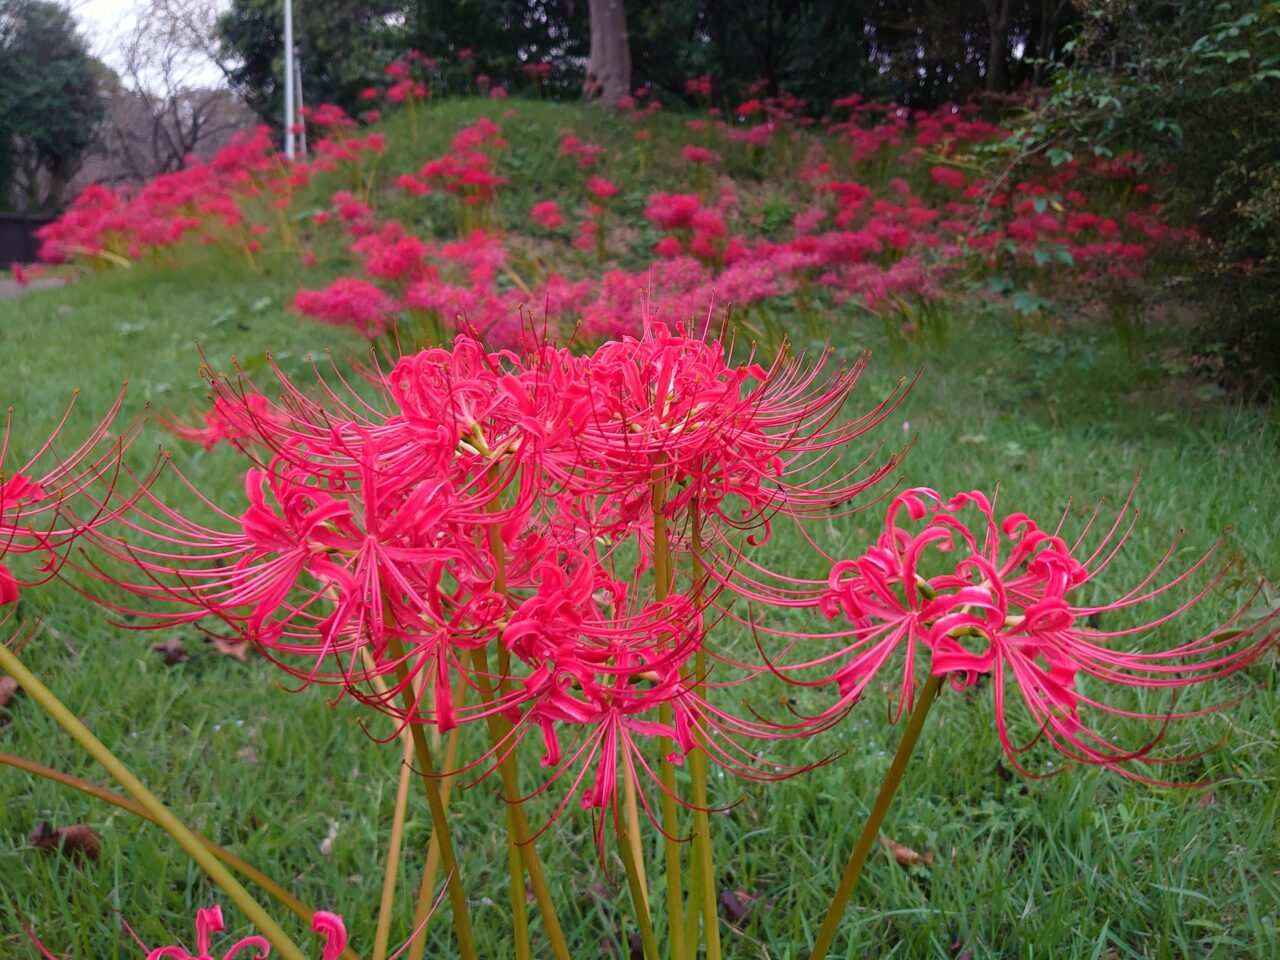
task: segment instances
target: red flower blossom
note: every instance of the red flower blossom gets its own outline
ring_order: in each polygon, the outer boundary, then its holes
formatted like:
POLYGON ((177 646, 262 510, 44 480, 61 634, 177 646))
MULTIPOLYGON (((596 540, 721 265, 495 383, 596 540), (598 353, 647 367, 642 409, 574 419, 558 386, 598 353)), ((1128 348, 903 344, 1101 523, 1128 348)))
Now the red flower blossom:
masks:
POLYGON ((594 175, 588 178, 587 185, 589 191, 596 196, 603 200, 615 196, 619 191, 618 186, 608 179, 594 175))
POLYGON ((541 201, 533 205, 530 211, 531 218, 548 229, 557 229, 564 223, 558 207, 554 201, 541 201))
POLYGON ((1020 757, 1040 737, 1074 761, 1107 766, 1135 779, 1156 782, 1123 766, 1134 759, 1166 764, 1170 759, 1149 756, 1156 739, 1134 750, 1120 747, 1087 724, 1086 709, 1131 718, 1168 722, 1180 715, 1141 713, 1107 704, 1087 692, 1080 680, 1151 689, 1174 689, 1207 682, 1245 668, 1276 643, 1275 613, 1252 625, 1242 624, 1243 609, 1203 636, 1163 650, 1133 644, 1207 596, 1226 576, 1226 566, 1166 612, 1137 625, 1107 631, 1091 624, 1098 617, 1144 606, 1186 586, 1210 562, 1212 551, 1163 583, 1157 580, 1173 555, 1173 550, 1133 589, 1108 602, 1086 603, 1073 598, 1109 566, 1132 528, 1127 503, 1099 543, 1086 550, 1082 535, 1071 544, 1018 512, 999 519, 989 499, 975 491, 944 500, 935 492, 921 487, 893 498, 879 542, 859 559, 837 563, 818 602, 828 617, 846 620, 849 643, 802 666, 835 665, 826 681, 838 685, 837 711, 856 701, 873 677, 894 658, 901 672, 898 713, 910 709, 918 661, 927 659, 930 673, 949 677, 954 688, 968 687, 981 676, 991 675, 998 737, 1011 763, 1028 773, 1020 757), (1010 730, 1009 686, 1016 689, 1037 733, 1027 745, 1016 744, 1010 730))
POLYGON ((715 164, 721 161, 720 155, 703 147, 687 143, 681 150, 681 157, 685 162, 697 165, 715 164))
POLYGON ((300 313, 340 326, 352 326, 365 336, 374 336, 386 328, 396 307, 394 303, 386 294, 373 284, 357 278, 341 277, 322 290, 299 290, 295 296, 294 306, 300 313))

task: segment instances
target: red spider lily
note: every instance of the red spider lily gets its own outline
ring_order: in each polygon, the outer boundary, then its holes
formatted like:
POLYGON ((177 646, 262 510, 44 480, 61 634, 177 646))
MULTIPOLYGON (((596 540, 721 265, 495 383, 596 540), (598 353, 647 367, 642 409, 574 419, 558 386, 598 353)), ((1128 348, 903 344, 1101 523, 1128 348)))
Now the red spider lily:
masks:
POLYGON ((172 434, 182 440, 199 444, 207 451, 222 442, 237 446, 243 441, 251 438, 256 432, 244 425, 245 416, 253 421, 274 416, 266 397, 255 394, 245 396, 243 405, 232 406, 223 398, 215 397, 211 409, 204 413, 200 424, 164 416, 158 417, 158 421, 172 434))
POLYGON ((4 469, 9 445, 12 410, 0 441, 0 558, 8 555, 43 554, 45 558, 38 568, 43 575, 34 581, 21 581, 0 561, 0 606, 15 602, 20 588, 49 580, 60 564, 59 550, 108 518, 100 514, 72 520, 67 509, 82 484, 91 478, 110 477, 121 454, 136 436, 141 421, 133 420, 117 435, 111 431, 124 399, 123 390, 105 415, 80 444, 69 451, 59 451, 56 444, 75 405, 71 403, 47 440, 15 471, 4 469))
POLYGON ((341 277, 322 290, 299 290, 295 296, 293 305, 300 313, 340 326, 351 325, 367 337, 383 332, 396 308, 393 300, 373 283, 353 277, 341 277))
POLYGON ((563 218, 555 201, 541 201, 533 205, 530 211, 531 218, 548 229, 555 229, 563 225, 563 218))
POLYGON ((1222 582, 1232 565, 1226 564, 1173 609, 1138 625, 1106 631, 1091 625, 1093 618, 1143 606, 1186 585, 1211 562, 1213 550, 1161 584, 1158 579, 1174 554, 1173 548, 1135 588, 1106 603, 1087 604, 1073 597, 1099 577, 1119 552, 1134 523, 1127 502, 1105 536, 1089 550, 1083 546, 1087 530, 1069 545, 1056 530, 1048 533, 1020 512, 999 518, 988 498, 976 490, 944 501, 936 492, 922 487, 901 493, 891 502, 879 543, 860 558, 833 566, 827 591, 816 600, 827 616, 849 622, 840 647, 803 665, 837 666, 824 681, 836 683, 840 694, 836 712, 855 702, 872 678, 892 660, 902 669, 898 710, 910 709, 917 660, 927 657, 930 673, 949 677, 954 688, 970 687, 980 676, 992 676, 999 740, 1012 763, 1027 773, 1018 756, 1031 746, 1014 744, 1009 731, 1007 687, 1012 681, 1041 735, 1069 759, 1116 769, 1135 779, 1158 782, 1122 767, 1127 761, 1172 762, 1148 755, 1155 741, 1135 750, 1122 749, 1086 724, 1083 707, 1123 717, 1167 721, 1199 714, 1149 714, 1116 707, 1093 698, 1080 683, 1083 678, 1134 688, 1178 689, 1220 678, 1250 665, 1279 638, 1270 617, 1242 627, 1243 609, 1203 636, 1161 651, 1131 644, 1189 609, 1222 582))
POLYGON ((681 157, 684 162, 696 165, 703 165, 719 163, 722 159, 720 155, 703 147, 687 143, 681 150, 681 157))
MULTIPOLYGON (((710 544, 728 545, 744 531, 763 542, 774 516, 805 516, 842 506, 884 473, 836 476, 822 461, 883 417, 889 406, 847 426, 836 419, 859 369, 827 371, 783 359, 770 368, 728 362, 724 346, 654 324, 645 340, 612 343, 583 358, 547 344, 523 356, 486 352, 470 337, 402 358, 389 374, 367 371, 383 395, 371 402, 328 389, 311 398, 283 380, 284 398, 270 403, 249 385, 214 379, 215 401, 258 464, 246 472, 247 509, 238 515, 214 505, 216 524, 198 524, 145 489, 117 510, 118 494, 96 501, 128 530, 127 538, 95 532, 95 544, 142 575, 129 589, 169 610, 139 610, 135 626, 150 627, 216 617, 305 683, 334 683, 381 710, 444 729, 501 713, 517 723, 509 749, 529 728, 543 731, 550 759, 562 733, 582 732, 584 746, 571 752, 573 795, 595 768, 590 807, 611 808, 635 738, 670 737, 681 753, 704 741, 711 759, 738 774, 760 776, 753 753, 736 740, 779 736, 775 729, 734 717, 707 702, 690 670, 704 631, 700 609, 717 598, 714 583, 697 606, 677 594, 660 599, 635 587, 654 565, 653 484, 672 488, 662 511, 673 519, 698 506, 710 544), (496 696, 464 707, 454 701, 459 677, 473 688, 499 686, 496 696), (486 677, 471 652, 496 651, 503 672, 486 677), (630 583, 608 572, 635 542, 630 583), (392 682, 385 696, 367 689, 375 673, 392 682), (673 722, 656 719, 663 706, 673 710, 673 722), (414 684, 410 709, 397 701, 414 684)), ((80 565, 100 579, 118 582, 117 574, 88 560, 80 565)), ((677 530, 676 554, 690 549, 677 530)))
POLYGON ((616 184, 604 177, 594 175, 588 178, 587 185, 589 191, 602 200, 606 200, 618 194, 619 188, 616 184))
MULTIPOLYGON (((175 945, 153 949, 147 955, 147 960, 213 960, 211 952, 212 934, 224 932, 226 928, 220 906, 198 910, 195 923, 196 937, 196 955, 191 955, 185 948, 175 945)), ((326 911, 316 911, 312 923, 312 930, 324 938, 322 960, 337 960, 347 945, 347 931, 340 916, 326 911)), ((266 939, 258 935, 251 935, 238 941, 223 954, 223 960, 231 960, 243 951, 250 949, 260 951, 253 955, 259 960, 264 960, 270 955, 271 947, 266 939)))
POLYGON ((964 190, 966 183, 963 172, 954 168, 937 165, 931 168, 930 177, 936 183, 954 190, 964 190))

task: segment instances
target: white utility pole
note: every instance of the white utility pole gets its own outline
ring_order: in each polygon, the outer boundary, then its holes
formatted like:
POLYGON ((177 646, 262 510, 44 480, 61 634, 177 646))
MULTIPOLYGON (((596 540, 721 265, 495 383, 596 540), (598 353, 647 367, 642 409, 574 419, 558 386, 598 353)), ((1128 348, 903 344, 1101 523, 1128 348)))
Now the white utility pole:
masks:
POLYGON ((286 156, 291 162, 295 157, 295 145, 293 128, 295 121, 295 103, 293 20, 292 0, 284 0, 284 71, 285 105, 285 130, 284 143, 286 156))
POLYGON ((299 134, 297 145, 297 153, 305 158, 308 154, 305 112, 305 103, 303 93, 303 79, 301 73, 301 65, 300 61, 295 60, 296 96, 296 107, 298 119, 299 134))

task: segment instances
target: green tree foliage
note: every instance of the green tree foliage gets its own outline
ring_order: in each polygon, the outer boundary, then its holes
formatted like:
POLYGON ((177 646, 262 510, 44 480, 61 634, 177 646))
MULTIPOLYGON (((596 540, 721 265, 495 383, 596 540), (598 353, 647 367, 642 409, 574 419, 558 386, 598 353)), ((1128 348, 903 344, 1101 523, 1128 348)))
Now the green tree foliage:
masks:
POLYGON ((1106 155, 1128 149, 1141 151, 1150 169, 1174 171, 1159 180, 1168 191, 1171 219, 1195 223, 1206 242, 1193 268, 1191 291, 1204 318, 1202 348, 1217 359, 1223 378, 1242 391, 1275 389, 1280 376, 1280 138, 1280 2, 1251 0, 1132 0, 1084 2, 1081 29, 1072 47, 1073 66, 1058 74, 1051 95, 1022 127, 1023 143, 1056 151, 1059 158, 1087 151, 1106 155))
MULTIPOLYGON (((524 64, 552 61, 560 68, 548 82, 553 93, 578 96, 589 33, 585 0, 307 0, 294 4, 294 28, 307 103, 331 102, 355 114, 360 108, 359 91, 382 78, 384 66, 413 48, 452 64, 452 55, 462 49, 472 50, 467 75, 488 74, 498 83, 520 82, 524 64)), ((230 10, 218 20, 216 30, 233 89, 267 122, 279 126, 283 113, 283 17, 281 0, 233 0, 230 10)))
MULTIPOLYGON (((398 0, 308 0, 294 4, 294 34, 307 102, 313 105, 323 102, 335 103, 353 113, 358 107, 359 91, 381 77, 383 67, 405 49, 404 17, 406 5, 398 0)), ((279 126, 283 116, 283 6, 280 0, 233 0, 230 9, 218 20, 215 29, 222 52, 229 64, 228 77, 233 89, 266 122, 279 126)))
POLYGON ((88 55, 87 47, 67 9, 47 0, 0 0, 0 207, 11 205, 28 210, 56 209, 62 204, 67 184, 79 169, 86 150, 94 142, 105 110, 98 90, 110 71, 88 55))
POLYGON ((965 97, 981 89, 1004 92, 1037 79, 1038 63, 1058 53, 1075 14, 1064 0, 717 0, 690 3, 679 0, 651 0, 628 10, 636 75, 675 95, 682 92, 684 78, 710 72, 727 101, 742 96, 748 87, 760 80, 768 93, 784 90, 820 106, 854 91, 925 106, 965 97))
POLYGON ((470 48, 475 72, 489 74, 499 82, 520 82, 524 65, 550 61, 558 68, 550 79, 550 91, 568 98, 579 97, 589 41, 588 3, 584 0, 424 0, 413 8, 415 17, 421 8, 423 21, 413 23, 412 44, 431 57, 470 48))

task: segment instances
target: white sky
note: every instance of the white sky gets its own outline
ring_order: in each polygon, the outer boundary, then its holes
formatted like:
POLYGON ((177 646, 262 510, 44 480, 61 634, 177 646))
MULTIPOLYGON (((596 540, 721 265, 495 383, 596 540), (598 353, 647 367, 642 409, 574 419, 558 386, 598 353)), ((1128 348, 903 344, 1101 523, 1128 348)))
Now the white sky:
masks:
MULTIPOLYGON (((69 4, 77 20, 81 25, 88 40, 90 52, 117 70, 121 66, 118 51, 121 38, 127 35, 136 25, 136 10, 143 5, 139 0, 70 0, 69 4)), ((206 80, 211 85, 221 85, 222 73, 210 63, 206 80)), ((225 8, 228 4, 227 0, 215 0, 216 6, 225 8)))

